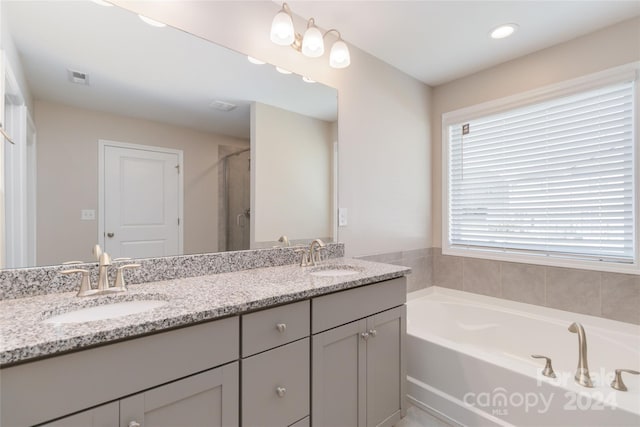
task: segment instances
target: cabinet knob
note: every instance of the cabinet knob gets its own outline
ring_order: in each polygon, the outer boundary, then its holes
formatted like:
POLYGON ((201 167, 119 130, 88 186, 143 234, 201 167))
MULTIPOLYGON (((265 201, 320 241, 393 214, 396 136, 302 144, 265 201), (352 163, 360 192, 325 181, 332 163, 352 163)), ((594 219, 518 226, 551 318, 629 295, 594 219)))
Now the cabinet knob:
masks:
POLYGON ((286 330, 286 324, 284 323, 279 323, 275 325, 277 329, 280 333, 284 333, 286 330))
POLYGON ((367 332, 363 332, 359 335, 361 335, 361 338, 365 340, 365 341, 369 339, 370 334, 367 332))
POLYGON ((376 337, 377 333, 377 330, 373 329, 370 329, 368 332, 371 337, 376 337))
POLYGON ((141 427, 141 424, 136 421, 131 421, 128 423, 128 427, 141 427))
POLYGON ((281 398, 285 396, 286 392, 286 388, 284 387, 276 387, 276 391, 277 395, 281 398))

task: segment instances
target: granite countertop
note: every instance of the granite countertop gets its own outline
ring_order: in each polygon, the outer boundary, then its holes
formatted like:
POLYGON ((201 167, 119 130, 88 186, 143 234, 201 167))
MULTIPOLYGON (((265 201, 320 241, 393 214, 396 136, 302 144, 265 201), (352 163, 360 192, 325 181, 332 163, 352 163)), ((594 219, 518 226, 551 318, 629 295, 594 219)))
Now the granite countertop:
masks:
POLYGON ((0 366, 5 366, 138 336, 281 304, 306 299, 320 295, 403 276, 410 272, 410 268, 345 258, 327 260, 320 267, 301 267, 294 265, 253 269, 220 274, 131 285, 127 293, 90 297, 76 297, 74 293, 62 293, 0 301, 0 366), (110 303, 136 300, 165 300, 167 304, 149 311, 110 319, 71 324, 42 323, 47 318, 70 311, 110 303), (339 277, 320 277, 308 274, 315 269, 323 269, 327 265, 346 265, 355 267, 357 273, 339 277))

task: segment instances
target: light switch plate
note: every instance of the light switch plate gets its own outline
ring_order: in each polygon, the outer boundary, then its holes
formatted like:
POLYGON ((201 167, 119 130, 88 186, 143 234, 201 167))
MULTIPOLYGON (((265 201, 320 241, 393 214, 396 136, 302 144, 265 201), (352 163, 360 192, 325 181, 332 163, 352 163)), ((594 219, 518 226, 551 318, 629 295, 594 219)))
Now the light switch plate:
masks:
POLYGON ((81 220, 95 220, 96 217, 95 210, 88 209, 84 209, 82 210, 81 211, 81 220))
POLYGON ((348 213, 347 208, 339 208, 338 211, 338 225, 343 227, 348 225, 348 213))

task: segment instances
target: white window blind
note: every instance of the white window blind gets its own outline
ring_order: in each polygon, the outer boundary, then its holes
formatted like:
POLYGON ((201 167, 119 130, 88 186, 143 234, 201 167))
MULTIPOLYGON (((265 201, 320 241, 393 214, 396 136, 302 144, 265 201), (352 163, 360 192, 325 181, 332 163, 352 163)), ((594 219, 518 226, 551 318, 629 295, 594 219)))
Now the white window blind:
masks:
POLYGON ((451 247, 507 252, 523 252, 549 256, 599 260, 624 263, 634 263, 634 204, 633 81, 588 91, 454 124, 448 127, 449 143, 449 207, 448 242, 451 247))

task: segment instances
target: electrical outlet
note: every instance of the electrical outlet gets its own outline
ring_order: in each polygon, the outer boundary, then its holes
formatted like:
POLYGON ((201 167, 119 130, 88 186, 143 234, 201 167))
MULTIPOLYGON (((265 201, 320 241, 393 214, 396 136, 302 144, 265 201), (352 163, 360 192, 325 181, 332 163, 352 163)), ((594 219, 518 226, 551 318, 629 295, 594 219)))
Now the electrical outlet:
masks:
POLYGON ((84 209, 82 210, 81 211, 81 220, 95 220, 96 216, 95 210, 88 209, 84 209))
POLYGON ((347 208, 339 208, 338 213, 338 225, 342 227, 347 226, 348 224, 348 213, 347 208))

